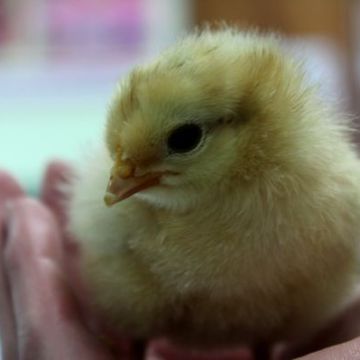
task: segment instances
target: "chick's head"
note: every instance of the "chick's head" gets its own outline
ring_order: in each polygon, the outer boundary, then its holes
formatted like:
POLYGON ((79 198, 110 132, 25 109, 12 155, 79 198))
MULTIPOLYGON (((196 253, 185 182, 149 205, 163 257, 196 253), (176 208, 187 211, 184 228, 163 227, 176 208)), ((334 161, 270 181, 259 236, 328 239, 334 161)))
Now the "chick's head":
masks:
POLYGON ((286 77, 293 66, 290 62, 284 65, 276 42, 272 37, 264 38, 254 34, 241 35, 227 31, 215 33, 205 33, 188 38, 164 53, 158 59, 146 66, 136 68, 120 85, 111 104, 106 131, 106 143, 114 163, 111 173, 111 178, 105 199, 109 206, 133 195, 158 206, 175 209, 183 209, 200 204, 204 199, 221 197, 221 191, 234 183, 238 185, 266 168, 266 163, 273 163, 276 156, 276 137, 285 130, 283 124, 279 125, 299 103, 297 96, 299 90, 291 91, 291 86, 296 87, 300 81, 299 76, 292 76, 290 88, 286 77), (269 133, 274 133, 270 141, 269 133))

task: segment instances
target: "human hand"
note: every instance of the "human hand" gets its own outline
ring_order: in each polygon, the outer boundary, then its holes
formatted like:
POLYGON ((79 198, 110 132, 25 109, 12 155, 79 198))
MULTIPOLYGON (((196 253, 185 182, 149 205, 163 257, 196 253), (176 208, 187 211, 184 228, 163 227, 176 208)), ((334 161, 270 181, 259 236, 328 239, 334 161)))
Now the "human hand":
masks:
MULTIPOLYGON (((61 227, 65 219, 55 183, 63 176, 66 169, 63 165, 57 164, 49 168, 43 186, 42 202, 27 198, 15 180, 5 173, 0 173, 0 242, 1 246, 0 267, 0 327, 4 360, 21 359, 60 359, 91 359, 102 360, 115 358, 109 349, 90 331, 82 317, 82 313, 68 283, 62 264, 65 257, 72 254, 64 253, 66 241, 61 227)), ((121 353, 121 359, 130 358, 130 353, 121 353)))
MULTIPOLYGON (((64 265, 72 269, 71 261, 76 258, 76 248, 69 238, 64 235, 63 228, 66 222, 63 196, 58 190, 58 184, 65 181, 69 169, 62 164, 53 164, 47 170, 42 191, 41 202, 27 198, 15 180, 5 173, 0 173, 0 242, 1 246, 0 267, 0 328, 2 340, 4 360, 21 359, 55 360, 60 359, 129 359, 134 357, 129 341, 125 340, 112 352, 88 327, 78 302, 73 293, 74 287, 69 286, 64 265)), ((223 353, 201 354, 176 348, 166 341, 155 340, 148 344, 146 360, 175 360, 179 359, 200 360, 240 360, 251 359, 251 354, 246 348, 223 353)), ((360 358, 360 340, 355 340, 305 356, 302 360, 343 359, 353 359, 360 358)), ((334 327, 337 331, 330 332, 322 339, 317 339, 316 346, 328 345, 339 340, 334 338, 334 334, 347 332, 347 339, 350 335, 349 327, 354 334, 354 315, 360 316, 360 304, 356 304, 334 327)), ((275 359, 285 358, 283 354, 274 355, 275 359)))

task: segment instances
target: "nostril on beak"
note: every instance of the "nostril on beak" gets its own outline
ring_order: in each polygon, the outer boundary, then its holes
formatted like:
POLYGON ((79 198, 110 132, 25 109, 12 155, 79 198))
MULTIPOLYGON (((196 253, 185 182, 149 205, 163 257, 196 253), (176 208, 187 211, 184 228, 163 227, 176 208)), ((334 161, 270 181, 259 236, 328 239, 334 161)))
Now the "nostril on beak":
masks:
POLYGON ((120 161, 116 163, 114 169, 117 176, 123 179, 126 179, 130 177, 133 177, 135 172, 135 166, 129 161, 120 161))
POLYGON ((124 158, 125 155, 120 145, 118 145, 116 149, 115 162, 111 172, 111 176, 123 179, 126 179, 130 177, 133 177, 135 172, 135 167, 133 163, 127 158, 124 158))

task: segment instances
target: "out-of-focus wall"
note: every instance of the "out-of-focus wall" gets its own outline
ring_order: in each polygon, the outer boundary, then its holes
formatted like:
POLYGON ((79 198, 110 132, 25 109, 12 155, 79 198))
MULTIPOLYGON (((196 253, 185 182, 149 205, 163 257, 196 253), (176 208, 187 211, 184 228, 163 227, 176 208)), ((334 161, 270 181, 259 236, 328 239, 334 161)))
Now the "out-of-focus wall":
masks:
POLYGON ((195 0, 195 18, 196 22, 201 23, 205 21, 216 21, 221 19, 245 25, 256 25, 262 28, 275 29, 290 34, 297 35, 301 34, 306 35, 321 34, 331 37, 340 43, 344 42, 347 34, 349 10, 353 1, 349 0, 269 0, 265 1, 261 0, 226 0, 222 1, 212 0, 195 0))
POLYGON ((4 168, 15 174, 27 189, 33 192, 37 189, 44 166, 51 158, 59 158, 71 161, 85 154, 88 148, 101 141, 108 100, 117 81, 136 64, 144 61, 174 41, 191 23, 191 0, 0 0, 0 168, 4 168))
POLYGON ((343 106, 346 110, 360 114, 360 82, 356 72, 360 62, 360 57, 357 52, 359 40, 360 8, 360 2, 355 0, 250 0, 194 0, 194 17, 197 24, 208 22, 225 21, 243 26, 255 26, 262 29, 279 31, 292 37, 298 43, 300 39, 301 47, 307 47, 310 51, 305 51, 306 55, 315 58, 321 58, 315 62, 330 70, 325 76, 337 78, 333 86, 338 96, 342 98, 343 106))

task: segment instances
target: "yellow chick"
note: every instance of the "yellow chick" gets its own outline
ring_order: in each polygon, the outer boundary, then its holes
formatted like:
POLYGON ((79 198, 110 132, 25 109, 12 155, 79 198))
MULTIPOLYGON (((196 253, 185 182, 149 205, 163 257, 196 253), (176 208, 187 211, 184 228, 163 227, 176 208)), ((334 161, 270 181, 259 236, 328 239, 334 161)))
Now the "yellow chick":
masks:
POLYGON ((70 229, 80 241, 83 249, 82 272, 92 292, 92 301, 116 327, 137 337, 167 336, 177 341, 196 346, 221 346, 244 343, 250 345, 280 340, 305 339, 323 326, 346 306, 354 290, 359 261, 360 215, 360 163, 350 139, 349 126, 340 115, 326 107, 306 80, 301 65, 284 51, 274 35, 225 29, 217 31, 205 31, 189 36, 167 50, 151 63, 136 68, 120 84, 111 103, 107 121, 104 145, 92 155, 74 187, 70 211, 70 229))

